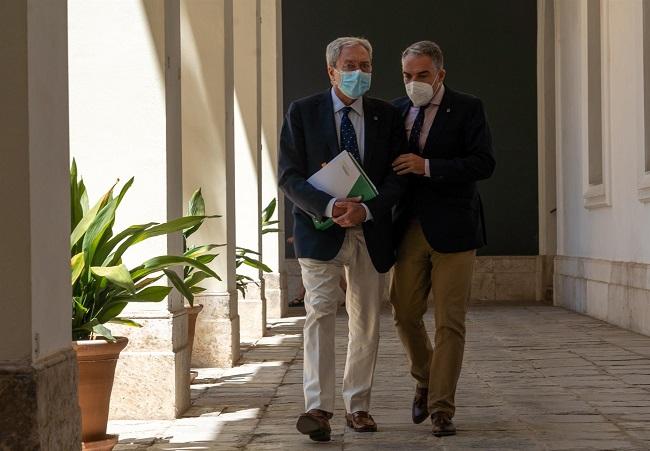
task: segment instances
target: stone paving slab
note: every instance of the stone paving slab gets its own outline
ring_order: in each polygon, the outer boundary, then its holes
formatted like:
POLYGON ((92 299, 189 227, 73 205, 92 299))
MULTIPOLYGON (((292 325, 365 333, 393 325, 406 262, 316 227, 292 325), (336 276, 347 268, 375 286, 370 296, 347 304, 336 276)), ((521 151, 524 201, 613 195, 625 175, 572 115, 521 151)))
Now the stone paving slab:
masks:
MULTIPOLYGON (((285 318, 270 324, 270 335, 254 343, 247 343, 239 367, 201 369, 192 389, 192 406, 183 417, 173 421, 111 421, 108 433, 120 433, 120 443, 117 450, 349 450, 650 450, 650 338, 559 308, 535 303, 521 304, 509 303, 472 304, 468 317, 467 349, 457 397, 457 437, 434 438, 429 424, 413 425, 409 417, 414 385, 388 309, 383 312, 380 346, 371 412, 380 426, 377 433, 355 433, 345 426, 342 399, 338 398, 332 422, 332 442, 316 444, 295 431, 295 420, 304 408, 302 392, 302 317, 285 318)), ((337 389, 340 393, 347 338, 347 315, 340 311, 337 321, 337 389)), ((434 320, 429 312, 426 320, 430 333, 434 320)))

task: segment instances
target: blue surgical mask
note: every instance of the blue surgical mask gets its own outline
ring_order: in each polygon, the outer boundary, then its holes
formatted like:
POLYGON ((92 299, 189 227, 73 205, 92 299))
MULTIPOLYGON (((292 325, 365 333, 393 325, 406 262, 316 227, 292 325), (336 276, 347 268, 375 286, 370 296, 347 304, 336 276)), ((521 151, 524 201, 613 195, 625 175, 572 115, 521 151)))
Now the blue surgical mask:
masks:
POLYGON ((371 81, 371 73, 367 73, 360 70, 356 70, 354 71, 339 71, 340 79, 338 86, 343 94, 352 99, 356 99, 362 96, 370 89, 371 81))

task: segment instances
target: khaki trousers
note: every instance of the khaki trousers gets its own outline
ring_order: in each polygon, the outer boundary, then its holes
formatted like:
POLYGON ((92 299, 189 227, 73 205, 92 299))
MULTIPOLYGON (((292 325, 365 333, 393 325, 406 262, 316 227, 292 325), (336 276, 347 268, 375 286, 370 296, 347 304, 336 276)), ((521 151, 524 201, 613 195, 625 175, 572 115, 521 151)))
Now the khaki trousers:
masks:
POLYGON ((399 248, 391 288, 391 300, 396 328, 410 361, 412 376, 416 379, 418 387, 428 387, 429 398, 428 403, 430 412, 445 412, 453 416, 455 412, 455 393, 461 370, 465 341, 465 319, 470 291, 476 250, 456 253, 439 253, 432 249, 424 236, 419 222, 414 221, 410 225, 399 248), (435 325, 435 347, 431 345, 423 320, 427 307, 427 299, 430 289, 433 294, 435 325))
POLYGON ((346 307, 349 317, 349 331, 346 361, 343 380, 343 396, 346 412, 369 411, 370 400, 379 340, 379 324, 384 277, 376 271, 369 257, 362 229, 357 227, 347 229, 343 245, 335 258, 329 261, 299 258, 305 292, 306 319, 304 327, 304 359, 303 386, 305 401, 305 410, 318 409, 334 413, 335 403, 335 327, 337 307, 343 299, 343 292, 338 281, 345 270, 347 278, 346 307))

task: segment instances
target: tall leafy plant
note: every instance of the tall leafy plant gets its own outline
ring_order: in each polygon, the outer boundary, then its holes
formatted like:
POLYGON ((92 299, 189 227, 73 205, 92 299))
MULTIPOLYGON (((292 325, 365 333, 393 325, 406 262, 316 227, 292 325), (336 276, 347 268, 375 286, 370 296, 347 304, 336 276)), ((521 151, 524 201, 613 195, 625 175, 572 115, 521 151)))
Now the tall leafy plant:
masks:
MULTIPOLYGON (((259 252, 242 247, 236 246, 236 269, 244 265, 257 269, 263 272, 273 272, 268 266, 261 261, 259 252)), ((275 233, 279 231, 275 226, 280 221, 272 220, 276 207, 276 200, 274 197, 269 204, 262 210, 261 221, 262 234, 275 233)), ((248 283, 257 283, 254 279, 239 272, 236 273, 236 289, 245 297, 247 290, 248 283)))
POLYGON ((160 302, 170 293, 172 287, 157 283, 164 275, 185 297, 192 298, 193 288, 172 269, 176 267, 192 267, 201 274, 219 278, 205 263, 214 258, 208 249, 196 250, 188 255, 164 255, 151 258, 130 269, 124 264, 122 259, 125 252, 144 240, 197 227, 206 219, 215 216, 197 215, 186 216, 163 223, 152 222, 133 225, 117 233, 113 232, 117 209, 134 181, 133 177, 115 194, 117 182, 90 208, 86 188, 82 178, 78 177, 76 161, 73 161, 71 169, 71 232, 72 339, 79 340, 101 337, 111 341, 115 339, 106 324, 112 323, 139 327, 137 323, 120 315, 129 302, 160 302))
MULTIPOLYGON (((218 254, 210 253, 214 248, 225 246, 225 244, 218 244, 196 245, 188 248, 187 242, 189 237, 201 227, 203 222, 194 225, 183 230, 183 242, 184 256, 188 258, 194 258, 204 264, 210 263, 218 254)), ((205 291, 205 288, 198 285, 204 280, 216 276, 217 281, 222 279, 218 276, 201 270, 192 265, 188 265, 183 268, 184 274, 184 282, 191 292, 184 295, 192 307, 193 305, 193 295, 205 291)), ((189 202, 187 217, 194 217, 205 216, 205 202, 199 187, 193 194, 189 202)))

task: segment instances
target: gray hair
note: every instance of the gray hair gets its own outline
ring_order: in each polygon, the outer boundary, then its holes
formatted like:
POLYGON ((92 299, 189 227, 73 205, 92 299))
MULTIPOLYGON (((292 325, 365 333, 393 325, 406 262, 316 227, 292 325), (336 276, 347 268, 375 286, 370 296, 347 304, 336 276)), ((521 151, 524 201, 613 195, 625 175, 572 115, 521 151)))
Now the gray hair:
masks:
POLYGON ((363 47, 368 51, 371 62, 372 60, 372 47, 369 41, 363 38, 353 37, 340 37, 329 43, 326 49, 326 59, 328 66, 333 67, 334 68, 343 48, 359 45, 363 47))
POLYGON ((432 41, 420 41, 410 45, 402 52, 402 60, 409 55, 423 55, 428 56, 432 59, 433 63, 437 70, 441 70, 444 66, 443 53, 439 45, 432 41))

